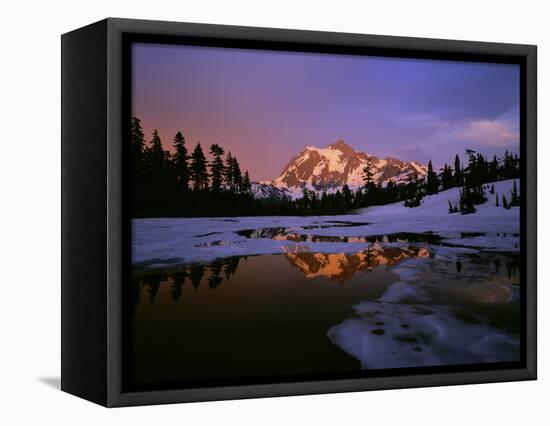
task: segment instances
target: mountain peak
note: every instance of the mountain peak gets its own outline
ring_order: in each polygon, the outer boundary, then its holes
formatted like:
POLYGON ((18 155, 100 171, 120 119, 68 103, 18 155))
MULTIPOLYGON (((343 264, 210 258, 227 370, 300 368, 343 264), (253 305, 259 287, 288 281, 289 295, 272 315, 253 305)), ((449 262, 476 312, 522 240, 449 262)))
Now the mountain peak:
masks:
POLYGON ((293 191, 297 194, 301 194, 304 188, 320 191, 333 191, 346 184, 351 188, 358 188, 364 186, 363 169, 367 163, 371 165, 375 182, 383 186, 387 184, 390 179, 397 184, 407 182, 409 176, 414 175, 426 176, 426 168, 419 164, 389 158, 384 160, 355 150, 342 139, 340 139, 324 148, 317 148, 313 146, 309 146, 302 150, 299 154, 292 158, 278 177, 272 181, 275 186, 293 191))
POLYGON ((334 143, 327 146, 327 148, 341 150, 339 151, 345 152, 349 151, 354 152, 356 151, 350 146, 342 139, 339 139, 338 141, 334 143))

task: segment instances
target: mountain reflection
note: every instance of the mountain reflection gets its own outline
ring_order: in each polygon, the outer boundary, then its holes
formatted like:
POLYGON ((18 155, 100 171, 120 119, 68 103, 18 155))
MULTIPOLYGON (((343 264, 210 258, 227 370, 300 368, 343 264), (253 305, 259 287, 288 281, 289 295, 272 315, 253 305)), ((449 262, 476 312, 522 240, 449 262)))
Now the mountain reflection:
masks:
POLYGON ((358 272, 367 272, 380 265, 394 265, 408 258, 422 258, 429 257, 430 253, 426 248, 383 246, 379 244, 374 244, 367 249, 356 253, 316 253, 304 251, 292 252, 285 253, 285 257, 290 261, 291 265, 295 267, 307 278, 314 278, 319 276, 323 276, 337 281, 342 282, 348 279, 358 272))

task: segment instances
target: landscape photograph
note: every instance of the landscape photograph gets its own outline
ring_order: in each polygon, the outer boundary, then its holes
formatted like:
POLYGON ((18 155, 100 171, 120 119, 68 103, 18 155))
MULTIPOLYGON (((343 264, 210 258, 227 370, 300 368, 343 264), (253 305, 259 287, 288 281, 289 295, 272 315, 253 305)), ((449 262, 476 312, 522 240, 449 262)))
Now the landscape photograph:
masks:
POLYGON ((520 361, 520 205, 520 70, 518 65, 145 43, 131 44, 131 115, 128 130, 130 241, 131 274, 124 287, 130 382, 137 386, 174 383, 207 384, 239 379, 252 382, 281 381, 294 377, 349 377, 384 370, 435 367, 454 368, 520 361))

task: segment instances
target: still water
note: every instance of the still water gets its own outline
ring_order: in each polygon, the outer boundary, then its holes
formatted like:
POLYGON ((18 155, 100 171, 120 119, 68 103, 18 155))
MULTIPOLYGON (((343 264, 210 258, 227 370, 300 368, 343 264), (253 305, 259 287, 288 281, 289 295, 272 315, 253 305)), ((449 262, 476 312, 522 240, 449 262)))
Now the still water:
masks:
MULTIPOLYGON (((318 253, 298 251, 281 254, 225 258, 206 264, 193 264, 158 270, 134 269, 130 290, 132 318, 130 335, 132 359, 131 376, 134 383, 143 383, 320 373, 352 372, 362 369, 391 368, 487 362, 514 361, 519 359, 519 258, 518 254, 481 252, 446 256, 435 255, 435 241, 416 238, 405 239, 401 234, 398 245, 390 244, 398 238, 386 238, 357 253, 318 253)), ((272 238, 293 238, 293 233, 271 230, 272 238)), ((255 238, 251 231, 246 237, 255 238)))

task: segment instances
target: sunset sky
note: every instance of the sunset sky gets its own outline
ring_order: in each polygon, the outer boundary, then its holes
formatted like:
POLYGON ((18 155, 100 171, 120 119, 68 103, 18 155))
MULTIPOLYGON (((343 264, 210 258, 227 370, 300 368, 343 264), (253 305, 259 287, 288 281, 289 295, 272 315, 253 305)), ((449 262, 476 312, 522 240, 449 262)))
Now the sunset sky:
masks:
POLYGON ((210 143, 217 143, 233 153, 255 181, 275 178, 292 157, 308 145, 324 147, 341 139, 357 150, 381 157, 389 156, 426 163, 430 158, 437 167, 453 160, 456 153, 472 148, 491 156, 509 150, 519 153, 519 66, 513 65, 389 58, 150 44, 134 44, 132 54, 133 115, 140 117, 148 141, 153 129, 157 128, 166 150, 171 148, 173 136, 179 129, 184 133, 189 151, 199 141, 206 152, 210 143))

